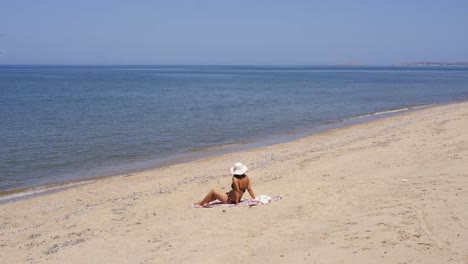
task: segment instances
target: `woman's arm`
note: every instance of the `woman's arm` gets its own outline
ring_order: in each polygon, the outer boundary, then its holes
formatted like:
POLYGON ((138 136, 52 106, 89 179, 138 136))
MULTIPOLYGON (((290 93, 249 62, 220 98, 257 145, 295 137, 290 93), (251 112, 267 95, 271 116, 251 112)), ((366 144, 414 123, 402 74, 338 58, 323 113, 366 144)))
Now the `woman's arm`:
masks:
POLYGON ((254 199, 255 199, 256 196, 255 195, 251 187, 251 183, 249 178, 249 183, 247 189, 249 193, 253 200, 254 199))

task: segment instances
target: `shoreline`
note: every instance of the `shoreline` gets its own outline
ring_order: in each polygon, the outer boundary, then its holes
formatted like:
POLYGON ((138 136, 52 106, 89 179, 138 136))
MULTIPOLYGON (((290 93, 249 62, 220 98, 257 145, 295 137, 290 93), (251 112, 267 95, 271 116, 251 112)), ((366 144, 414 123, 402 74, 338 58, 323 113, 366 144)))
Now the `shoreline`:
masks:
POLYGON ((328 122, 316 125, 310 128, 288 132, 283 134, 268 136, 248 141, 239 142, 225 145, 209 146, 203 148, 191 149, 184 153, 172 154, 162 159, 141 161, 131 164, 123 164, 118 167, 122 167, 123 171, 112 173, 104 173, 98 174, 90 172, 91 176, 67 180, 60 182, 54 182, 22 188, 0 191, 0 204, 10 203, 62 191, 83 185, 90 184, 108 178, 113 178, 126 177, 135 174, 170 167, 176 165, 198 161, 222 155, 285 143, 291 142, 315 135, 326 133, 333 130, 380 120, 428 108, 459 103, 461 102, 449 102, 447 103, 438 103, 419 105, 415 105, 390 109, 372 113, 355 116, 336 121, 328 122))
POLYGON ((366 68, 353 70, 337 67, 307 67, 303 68, 226 66, 200 67, 187 67, 183 66, 171 68, 151 67, 146 70, 140 68, 124 67, 122 72, 110 69, 89 67, 70 72, 67 67, 50 69, 40 66, 14 72, 4 72, 5 80, 12 80, 15 88, 6 92, 11 100, 6 109, 9 114, 6 120, 1 139, 4 146, 0 152, 5 159, 1 171, 0 196, 23 190, 37 192, 78 181, 134 173, 244 149, 250 144, 260 146, 290 141, 291 135, 300 134, 295 139, 324 131, 315 128, 336 123, 340 126, 346 126, 346 119, 372 115, 376 112, 420 104, 447 103, 461 98, 468 99, 464 83, 468 83, 467 70, 413 71, 403 67, 366 68), (249 110, 241 113, 233 107, 239 91, 251 85, 258 86, 259 90, 245 89, 249 110), (44 93, 51 100, 53 108, 42 108, 45 101, 34 95, 35 86, 64 87, 44 93), (34 120, 21 118, 23 111, 36 108, 45 110, 34 111, 34 120), (95 77, 103 80, 96 89, 83 89, 95 77), (186 97, 178 85, 186 86, 197 99, 186 97), (35 81, 23 88, 19 81, 24 77, 35 81), (75 100, 75 97, 102 100, 101 104, 94 104, 87 100, 75 100), (187 100, 187 108, 178 108, 174 102, 187 100), (127 87, 138 81, 133 92, 127 94, 127 87), (118 103, 121 98, 128 103, 126 110, 118 103), (295 91, 286 97, 280 95, 287 90, 295 91), (249 124, 245 129, 239 130, 239 123, 249 124), (222 146, 239 142, 239 147, 222 146), (28 108, 21 107, 22 100, 26 100, 28 108), (225 82, 227 78, 235 78, 235 82, 225 82), (47 116, 47 111, 55 112, 53 116, 47 116), (70 108, 76 107, 76 111, 65 111, 70 108), (200 100, 209 104, 195 104, 200 100), (74 124, 73 119, 79 120, 79 125, 74 124), (263 144, 255 144, 260 141, 269 141, 263 144), (115 80, 120 80, 118 85, 113 85, 115 80), (129 113, 137 113, 133 118, 129 113), (121 109, 114 112, 108 109, 121 109), (156 88, 149 88, 154 83, 156 88))
POLYGON ((0 205, 0 258, 7 263, 218 263, 222 262, 313 263, 430 263, 466 263, 468 259, 468 173, 465 166, 468 155, 468 102, 433 107, 329 131, 289 142, 221 155, 135 174, 128 177, 107 178, 51 194, 0 205), (202 198, 211 189, 229 190, 231 182, 229 167, 239 160, 247 165, 255 195, 283 196, 281 200, 265 205, 242 207, 191 208, 192 202, 202 198))

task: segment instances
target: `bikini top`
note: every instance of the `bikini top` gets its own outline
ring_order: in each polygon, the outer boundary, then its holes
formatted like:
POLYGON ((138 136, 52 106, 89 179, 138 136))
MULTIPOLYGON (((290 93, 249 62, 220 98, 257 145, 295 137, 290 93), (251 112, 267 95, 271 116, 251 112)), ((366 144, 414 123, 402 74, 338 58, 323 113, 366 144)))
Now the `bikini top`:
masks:
MULTIPOLYGON (((240 190, 240 191, 245 192, 246 190, 246 188, 242 189, 241 187, 240 190)), ((231 188, 234 189, 234 185, 232 184, 231 183, 231 188)))

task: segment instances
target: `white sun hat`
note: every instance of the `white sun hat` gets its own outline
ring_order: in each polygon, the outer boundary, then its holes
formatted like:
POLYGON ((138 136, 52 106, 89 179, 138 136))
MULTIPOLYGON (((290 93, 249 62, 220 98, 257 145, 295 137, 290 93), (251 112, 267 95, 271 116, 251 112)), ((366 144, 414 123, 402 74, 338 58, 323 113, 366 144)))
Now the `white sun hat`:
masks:
POLYGON ((248 168, 240 162, 236 162, 233 168, 232 166, 230 169, 231 174, 234 175, 241 175, 245 174, 248 170, 248 168))

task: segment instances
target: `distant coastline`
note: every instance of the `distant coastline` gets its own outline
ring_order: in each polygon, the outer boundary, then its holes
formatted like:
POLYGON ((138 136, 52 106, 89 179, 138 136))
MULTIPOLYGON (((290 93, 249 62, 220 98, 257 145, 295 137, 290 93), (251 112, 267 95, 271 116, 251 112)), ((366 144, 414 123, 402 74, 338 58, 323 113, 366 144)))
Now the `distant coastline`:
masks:
POLYGON ((407 63, 403 63, 398 66, 468 66, 468 62, 411 62, 407 63))

